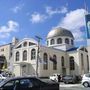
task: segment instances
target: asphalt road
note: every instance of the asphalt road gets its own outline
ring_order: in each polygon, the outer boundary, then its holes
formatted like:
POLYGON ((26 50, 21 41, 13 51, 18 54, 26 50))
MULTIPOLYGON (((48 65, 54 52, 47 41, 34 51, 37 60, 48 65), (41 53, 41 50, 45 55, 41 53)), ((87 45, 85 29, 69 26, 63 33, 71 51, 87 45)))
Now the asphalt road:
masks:
POLYGON ((84 87, 80 84, 68 84, 60 83, 60 89, 58 90, 90 90, 90 87, 86 88, 84 87))

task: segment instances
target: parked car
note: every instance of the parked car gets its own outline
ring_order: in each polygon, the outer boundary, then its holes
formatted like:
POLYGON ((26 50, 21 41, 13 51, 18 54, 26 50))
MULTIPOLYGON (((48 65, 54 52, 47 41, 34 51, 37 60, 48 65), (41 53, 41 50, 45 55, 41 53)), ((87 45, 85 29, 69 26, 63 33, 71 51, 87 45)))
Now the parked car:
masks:
POLYGON ((5 75, 0 74, 0 80, 6 79, 8 77, 3 76, 5 75))
POLYGON ((67 84, 70 83, 77 83, 78 81, 77 82, 77 77, 74 75, 65 75, 63 78, 63 82, 67 84))
POLYGON ((90 73, 86 73, 88 74, 84 74, 82 77, 82 81, 81 82, 84 87, 89 87, 90 85, 90 73))
POLYGON ((60 82, 61 77, 60 74, 54 74, 50 76, 49 79, 55 81, 60 82))
POLYGON ((51 81, 42 81, 41 79, 34 77, 15 77, 17 78, 13 77, 15 78, 8 78, 4 80, 0 83, 0 90, 59 90, 59 84, 55 82, 50 80, 51 81))

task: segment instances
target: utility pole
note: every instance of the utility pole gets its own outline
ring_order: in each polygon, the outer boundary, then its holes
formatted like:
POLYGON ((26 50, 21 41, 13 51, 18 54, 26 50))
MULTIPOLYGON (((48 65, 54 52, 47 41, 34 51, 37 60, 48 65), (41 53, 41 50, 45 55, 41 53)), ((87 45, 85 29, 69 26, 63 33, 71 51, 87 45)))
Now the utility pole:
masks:
POLYGON ((36 68, 36 75, 38 78, 38 63, 40 50, 39 51, 40 47, 39 49, 40 44, 40 40, 42 40, 42 38, 38 36, 34 36, 37 38, 38 44, 37 55, 36 68))

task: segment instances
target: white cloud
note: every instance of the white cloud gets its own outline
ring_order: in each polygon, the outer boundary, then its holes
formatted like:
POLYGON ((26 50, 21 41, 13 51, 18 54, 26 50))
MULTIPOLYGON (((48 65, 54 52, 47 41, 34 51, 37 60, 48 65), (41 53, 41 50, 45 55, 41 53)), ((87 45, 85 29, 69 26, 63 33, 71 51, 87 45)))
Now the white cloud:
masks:
POLYGON ((61 9, 61 13, 67 13, 68 11, 67 7, 64 7, 64 5, 61 9))
MULTIPOLYGON (((45 14, 41 14, 37 12, 34 12, 31 16, 30 21, 33 23, 37 23, 42 22, 49 18, 51 18, 51 16, 53 16, 55 14, 64 14, 68 11, 66 7, 64 7, 64 6, 59 9, 58 8, 54 9, 51 7, 47 6, 46 8, 45 6, 45 14)), ((29 15, 29 13, 26 14, 29 15)))
POLYGON ((21 9, 22 11, 22 9, 24 5, 25 4, 21 4, 19 5, 18 5, 12 8, 11 10, 15 13, 18 13, 21 9))
POLYGON ((83 9, 79 9, 72 11, 68 12, 64 18, 62 18, 62 19, 58 26, 60 26, 68 29, 72 31, 70 32, 72 32, 74 36, 76 41, 83 41, 84 40, 83 36, 84 34, 81 30, 81 28, 85 26, 85 12, 87 12, 83 9))
POLYGON ((79 30, 75 30, 77 31, 73 31, 73 34, 75 38, 76 42, 84 41, 85 39, 84 40, 83 35, 84 33, 79 30))
POLYGON ((32 14, 31 17, 30 21, 33 23, 43 22, 46 18, 47 20, 47 16, 46 16, 42 14, 36 13, 36 12, 32 14))
POLYGON ((8 33, 2 33, 1 35, 0 33, 0 38, 5 38, 10 36, 10 34, 8 33))
POLYGON ((68 10, 66 6, 65 8, 64 6, 58 9, 59 8, 53 9, 53 8, 48 6, 47 8, 46 6, 46 13, 51 16, 55 14, 62 14, 67 13, 68 10))
POLYGON ((11 32, 16 32, 18 30, 19 26, 20 25, 16 22, 11 20, 9 21, 8 21, 6 25, 2 26, 0 26, 0 38, 4 38, 9 37, 11 32))

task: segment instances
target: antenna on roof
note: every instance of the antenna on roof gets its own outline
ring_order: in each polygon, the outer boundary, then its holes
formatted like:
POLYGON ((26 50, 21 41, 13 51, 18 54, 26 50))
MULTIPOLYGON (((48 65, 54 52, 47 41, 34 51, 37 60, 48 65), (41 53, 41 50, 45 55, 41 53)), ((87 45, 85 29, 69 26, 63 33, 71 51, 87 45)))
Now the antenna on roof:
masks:
POLYGON ((86 0, 84 0, 84 9, 86 10, 85 15, 88 14, 88 9, 87 5, 86 0))

